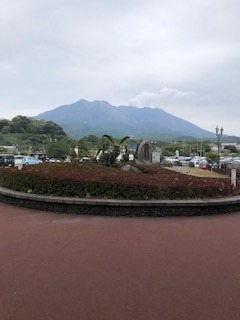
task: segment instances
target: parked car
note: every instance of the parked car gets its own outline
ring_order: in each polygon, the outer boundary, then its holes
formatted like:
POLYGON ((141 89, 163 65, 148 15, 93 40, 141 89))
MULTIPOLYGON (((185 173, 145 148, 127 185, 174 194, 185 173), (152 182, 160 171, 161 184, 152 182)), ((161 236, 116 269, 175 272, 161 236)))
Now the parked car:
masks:
POLYGON ((53 163, 59 162, 57 163, 61 162, 59 159, 51 158, 48 160, 48 162, 53 163))
POLYGON ((239 169, 240 167, 240 160, 238 159, 234 159, 234 160, 229 162, 227 165, 228 168, 235 169, 239 169))
POLYGON ((88 157, 83 157, 78 161, 81 162, 90 162, 91 159, 88 157))
POLYGON ((14 167, 14 155, 6 154, 0 154, 0 167, 4 168, 7 167, 14 167))
POLYGON ((34 157, 30 156, 24 156, 22 160, 22 164, 25 165, 32 165, 42 163, 42 161, 34 157))
POLYGON ((190 161, 191 164, 195 167, 203 168, 204 169, 208 168, 209 164, 206 158, 207 157, 201 157, 195 156, 197 157, 192 158, 190 161))

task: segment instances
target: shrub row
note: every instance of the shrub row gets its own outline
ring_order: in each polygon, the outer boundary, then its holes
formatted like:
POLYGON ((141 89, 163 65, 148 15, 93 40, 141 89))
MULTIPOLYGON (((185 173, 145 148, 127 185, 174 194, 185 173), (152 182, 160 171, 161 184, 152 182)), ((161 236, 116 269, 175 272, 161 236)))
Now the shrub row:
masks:
POLYGON ((126 172, 115 168, 103 167, 94 163, 58 163, 54 164, 43 164, 32 166, 25 166, 23 170, 11 169, 0 169, 0 185, 18 191, 46 195, 52 195, 59 196, 116 199, 130 199, 137 200, 144 199, 148 200, 159 199, 183 199, 206 198, 213 198, 236 195, 240 193, 238 187, 234 189, 231 185, 230 179, 220 178, 208 178, 196 177, 179 173, 163 168, 155 166, 138 166, 142 173, 130 172, 126 172))

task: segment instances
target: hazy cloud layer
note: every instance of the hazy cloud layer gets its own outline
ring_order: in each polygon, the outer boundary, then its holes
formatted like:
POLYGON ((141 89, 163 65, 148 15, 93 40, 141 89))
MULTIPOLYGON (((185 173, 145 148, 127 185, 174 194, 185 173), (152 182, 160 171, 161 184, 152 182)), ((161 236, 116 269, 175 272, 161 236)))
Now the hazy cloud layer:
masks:
POLYGON ((194 123, 205 129, 213 131, 216 125, 223 126, 226 133, 240 135, 238 120, 240 116, 239 102, 240 98, 239 87, 240 83, 240 25, 239 16, 240 2, 236 0, 197 0, 189 2, 188 0, 151 0, 147 2, 142 0, 123 0, 119 2, 107 0, 66 0, 2 0, 0 14, 0 118, 10 118, 18 114, 35 115, 63 104, 70 104, 80 99, 97 100, 106 100, 115 105, 131 104, 140 107, 146 106, 159 107, 172 114, 194 123))

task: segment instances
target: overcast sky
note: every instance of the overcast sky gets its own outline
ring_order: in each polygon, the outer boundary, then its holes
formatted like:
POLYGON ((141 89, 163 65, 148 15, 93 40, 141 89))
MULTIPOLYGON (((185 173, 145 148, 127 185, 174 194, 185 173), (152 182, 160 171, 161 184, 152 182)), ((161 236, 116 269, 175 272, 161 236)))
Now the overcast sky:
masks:
POLYGON ((10 119, 17 115, 33 116, 61 105, 70 104, 82 99, 92 100, 105 100, 115 106, 126 105, 157 107, 215 133, 215 126, 223 126, 225 134, 240 136, 240 18, 240 0, 123 0, 119 1, 111 0, 0 0, 0 118, 10 119))

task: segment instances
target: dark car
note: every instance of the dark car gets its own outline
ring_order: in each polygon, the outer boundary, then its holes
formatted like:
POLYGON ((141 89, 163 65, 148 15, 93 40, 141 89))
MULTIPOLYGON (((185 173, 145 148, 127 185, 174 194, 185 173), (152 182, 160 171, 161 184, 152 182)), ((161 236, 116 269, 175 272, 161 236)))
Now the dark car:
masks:
POLYGON ((14 167, 15 163, 14 162, 14 155, 6 154, 0 154, 0 167, 4 168, 7 167, 14 167))

